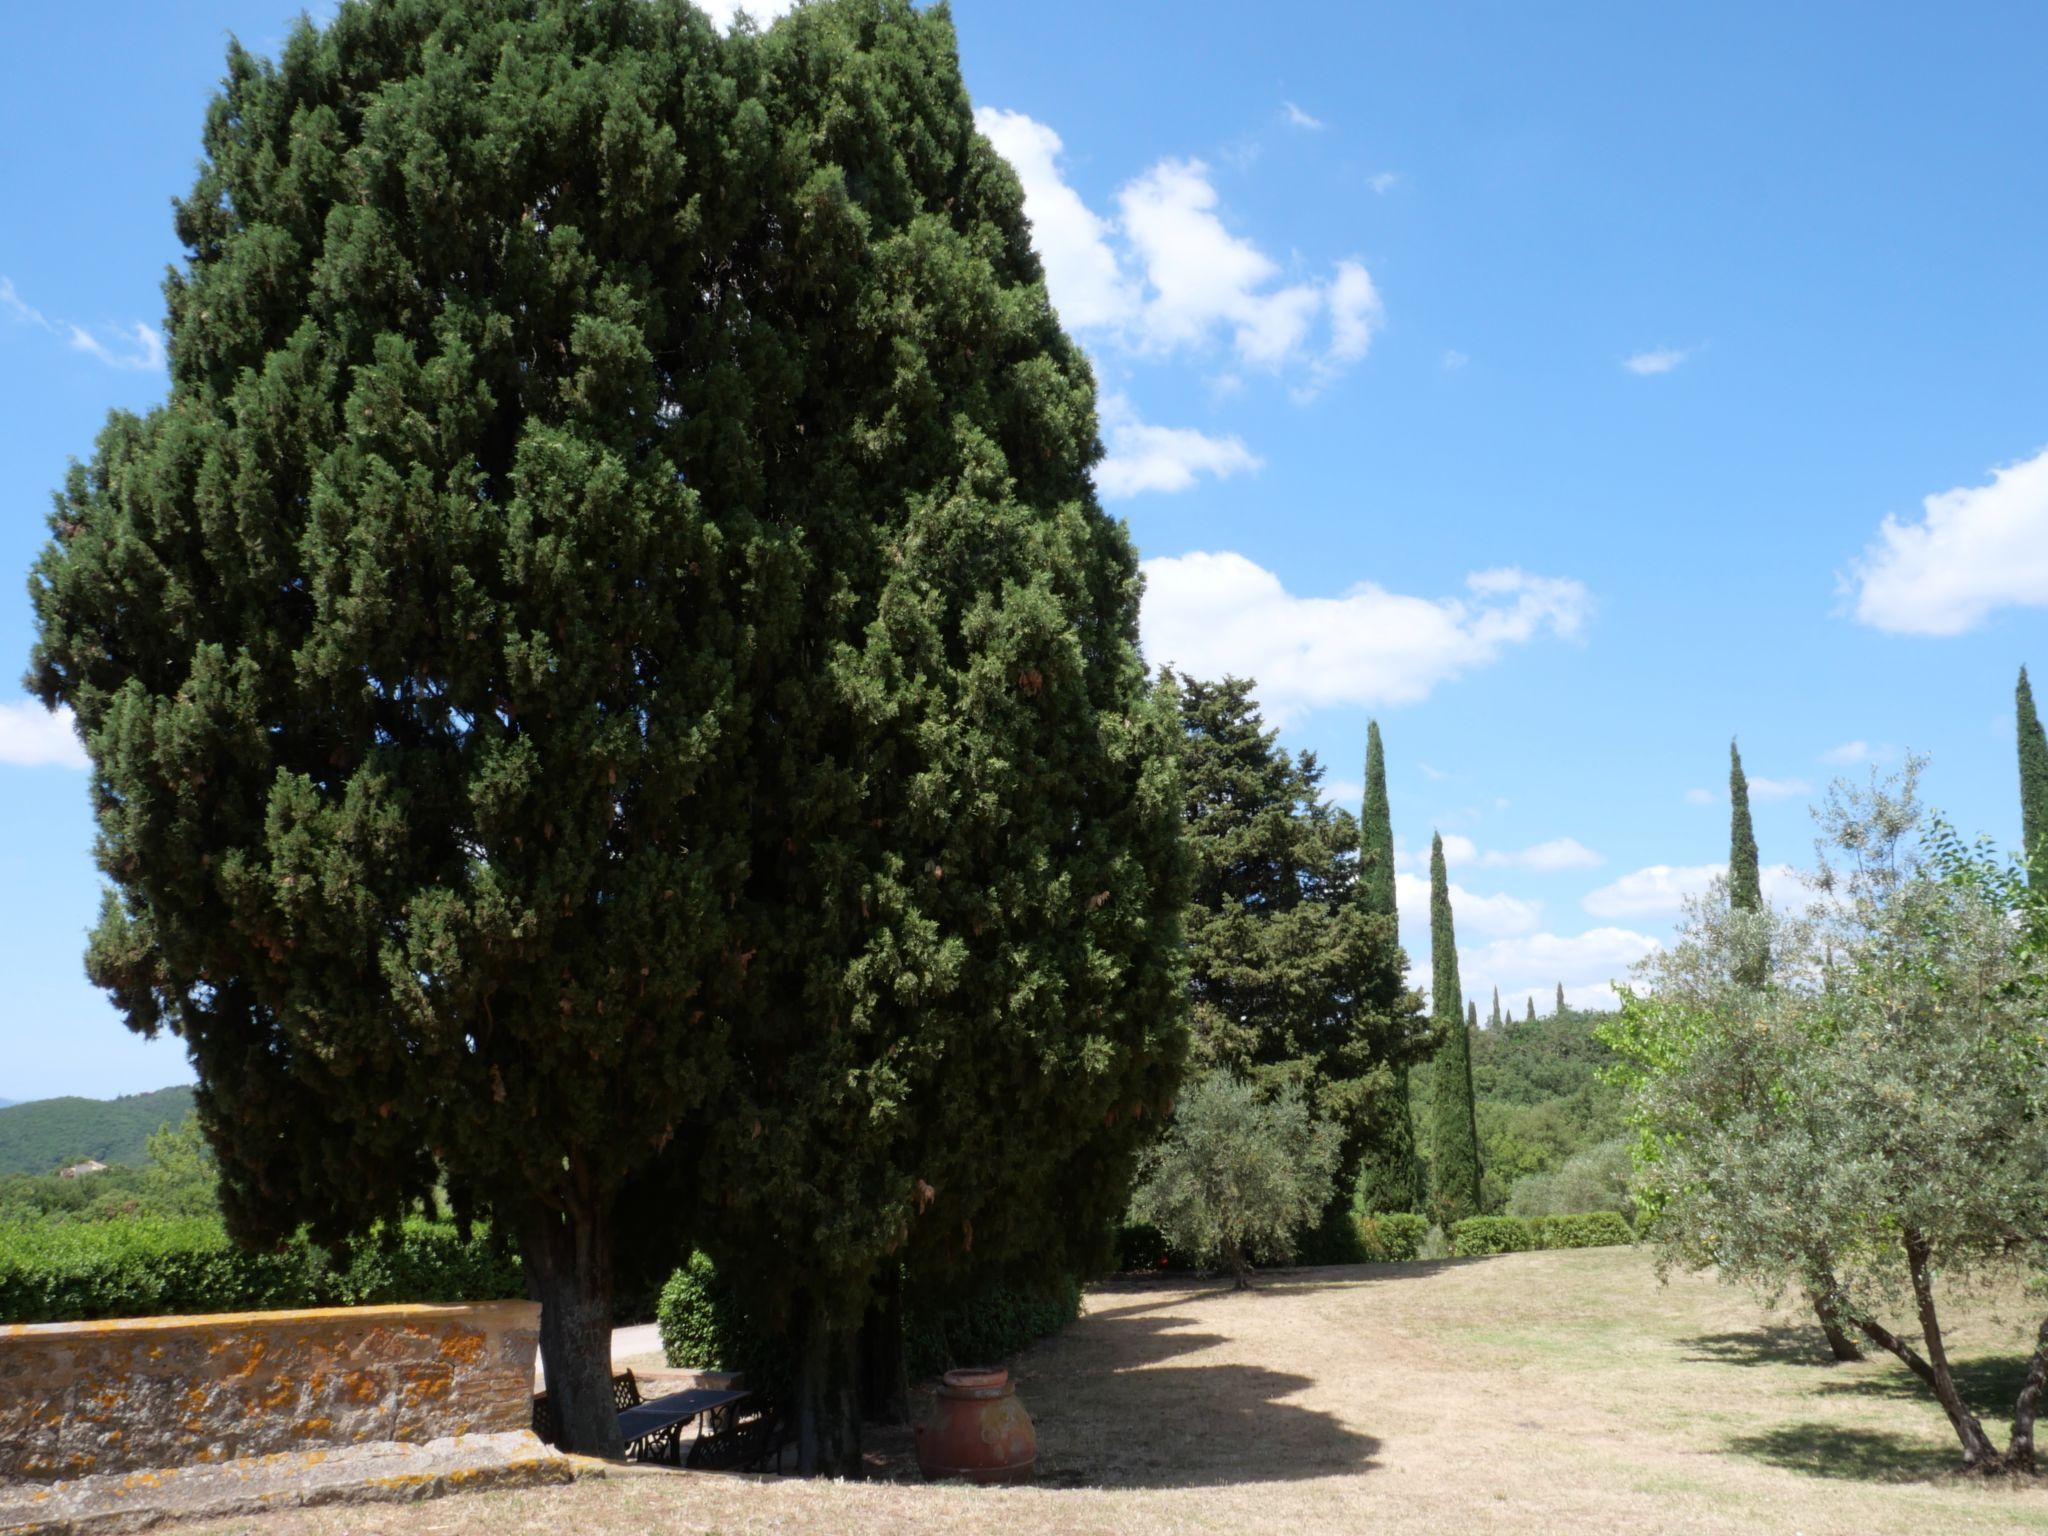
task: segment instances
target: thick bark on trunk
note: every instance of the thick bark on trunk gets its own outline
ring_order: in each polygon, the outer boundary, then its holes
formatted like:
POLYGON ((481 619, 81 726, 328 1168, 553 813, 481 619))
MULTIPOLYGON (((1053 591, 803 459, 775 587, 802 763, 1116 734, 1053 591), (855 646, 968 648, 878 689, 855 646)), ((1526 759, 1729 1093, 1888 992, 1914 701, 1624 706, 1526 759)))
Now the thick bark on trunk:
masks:
POLYGON ((1865 1356, 1844 1328, 1822 1288, 1808 1290, 1808 1298, 1825 1337, 1833 1360, 1840 1362, 1861 1361, 1865 1356))
POLYGON ((821 1309, 804 1297, 800 1302, 799 1360, 791 1423, 799 1476, 859 1476, 862 1464, 856 1381, 857 1332, 830 1326, 821 1309))
POLYGON ((1249 1276, 1249 1267, 1240 1245, 1231 1241, 1225 1241, 1224 1248, 1226 1260, 1230 1267, 1234 1283, 1234 1289, 1247 1290, 1251 1288, 1249 1276))
POLYGON ((546 1386, 566 1450, 614 1459, 623 1455, 611 1380, 612 1268, 609 1222, 585 1213, 571 1218, 543 1212, 533 1219, 522 1236, 522 1256, 530 1294, 541 1303, 540 1349, 546 1386))
POLYGON ((1904 1243, 1930 1369, 1928 1379, 1956 1431, 1963 1447, 1965 1464, 1971 1470, 2000 1470, 2003 1462, 1974 1414, 1964 1404, 1954 1383, 1935 1306, 1927 1241, 1918 1231, 1908 1228, 1904 1234, 1904 1243))
POLYGON ((2048 1380, 2048 1319, 2044 1319, 2037 1334, 2037 1347, 2022 1388, 2016 1400, 2011 1436, 2007 1456, 2007 1463, 2012 1471, 2031 1474, 2036 1471, 2034 1431, 2039 1404, 2048 1380))
POLYGON ((860 1411, 867 1420, 887 1424, 902 1424, 910 1421, 909 1399, 905 1353, 903 1285, 901 1271, 892 1267, 878 1286, 878 1292, 862 1324, 859 1341, 860 1375, 860 1411))

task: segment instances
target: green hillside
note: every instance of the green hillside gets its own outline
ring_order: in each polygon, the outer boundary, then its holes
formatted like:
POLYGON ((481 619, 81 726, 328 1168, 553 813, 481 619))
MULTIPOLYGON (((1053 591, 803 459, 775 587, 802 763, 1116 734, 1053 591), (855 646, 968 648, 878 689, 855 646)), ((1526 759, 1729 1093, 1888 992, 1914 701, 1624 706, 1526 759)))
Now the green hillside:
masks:
POLYGON ((187 1084, 110 1100, 64 1097, 0 1106, 0 1173, 43 1173, 87 1157, 108 1163, 139 1164, 144 1160, 147 1137, 166 1123, 177 1124, 193 1111, 193 1089, 187 1084))

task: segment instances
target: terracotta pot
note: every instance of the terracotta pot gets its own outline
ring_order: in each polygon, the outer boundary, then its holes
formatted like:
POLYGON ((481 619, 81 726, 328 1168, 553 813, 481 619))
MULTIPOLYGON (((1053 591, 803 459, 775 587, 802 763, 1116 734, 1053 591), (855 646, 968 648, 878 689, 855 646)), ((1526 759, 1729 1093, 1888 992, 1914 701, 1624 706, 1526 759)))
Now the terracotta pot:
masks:
POLYGON ((1024 1482, 1030 1478, 1036 1458, 1035 1432, 1029 1415, 1014 1394, 1005 1369, 969 1369, 946 1372, 929 1420, 916 1428, 919 1467, 927 1478, 963 1477, 982 1484, 1024 1482))

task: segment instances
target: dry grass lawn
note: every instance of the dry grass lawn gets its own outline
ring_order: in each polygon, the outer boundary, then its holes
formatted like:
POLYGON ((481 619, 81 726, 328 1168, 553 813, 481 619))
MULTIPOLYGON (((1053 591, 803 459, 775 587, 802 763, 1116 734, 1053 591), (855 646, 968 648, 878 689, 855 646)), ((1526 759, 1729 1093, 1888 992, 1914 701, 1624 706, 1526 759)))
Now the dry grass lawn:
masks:
MULTIPOLYGON (((903 1477, 907 1443, 899 1434, 875 1449, 877 1480, 862 1484, 646 1471, 531 1492, 478 1495, 419 1506, 305 1511, 203 1528, 275 1536, 466 1531, 624 1536, 650 1532, 883 1534, 971 1530, 1001 1533, 1327 1532, 1842 1533, 2048 1532, 2048 1486, 1996 1486, 1955 1475, 1955 1443, 1938 1409, 1896 1365, 1828 1366, 1815 1331, 1698 1277, 1660 1286, 1644 1253, 1598 1249, 1419 1265, 1301 1271, 1268 1277, 1254 1294, 1185 1283, 1110 1283, 1090 1291, 1081 1323, 1018 1361, 1020 1392, 1037 1420, 1041 1452, 1037 1485, 1009 1491, 926 1485, 903 1477)), ((2018 1303, 1957 1310, 1954 1342, 1969 1388, 2003 1431, 2029 1327, 2018 1303)))

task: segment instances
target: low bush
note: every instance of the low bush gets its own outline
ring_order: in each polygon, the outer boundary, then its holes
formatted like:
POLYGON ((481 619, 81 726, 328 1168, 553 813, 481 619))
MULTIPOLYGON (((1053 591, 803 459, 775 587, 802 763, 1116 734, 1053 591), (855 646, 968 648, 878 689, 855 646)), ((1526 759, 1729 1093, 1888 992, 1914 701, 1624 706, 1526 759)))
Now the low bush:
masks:
POLYGON ((271 1253, 233 1246, 218 1218, 192 1217, 89 1223, 0 1225, 0 1322, 33 1322, 402 1302, 443 1302, 514 1298, 524 1294, 517 1257, 494 1245, 482 1230, 465 1240, 452 1225, 410 1219, 396 1232, 378 1234, 335 1255, 300 1238, 271 1253))
POLYGON ((1538 1246, 1530 1224, 1518 1218, 1505 1216, 1475 1216, 1458 1221, 1451 1227, 1449 1235, 1451 1254, 1457 1257, 1483 1256, 1530 1250, 1538 1246))
MULTIPOLYGON (((912 1379, 926 1378, 956 1367, 996 1363, 1068 1325, 1079 1313, 1080 1289, 1070 1277, 1048 1287, 1003 1280, 987 1282, 966 1296, 943 1300, 913 1287, 904 1299, 905 1368, 912 1379)), ((752 1388, 772 1397, 793 1378, 794 1362, 786 1343, 748 1313, 742 1301, 703 1253, 693 1253, 662 1290, 656 1314, 667 1362, 676 1367, 739 1372, 752 1388)))
POLYGON ((1115 1240, 1115 1267, 1120 1271, 1188 1268, 1183 1256, 1174 1253, 1160 1229, 1149 1223, 1124 1223, 1118 1227, 1115 1240))
POLYGON ((1405 1262, 1418 1259, 1429 1230, 1427 1217, 1409 1213, 1386 1213, 1360 1216, 1355 1223, 1364 1262, 1405 1262))
POLYGON ((1611 1210, 1548 1216, 1535 1219, 1529 1223, 1538 1239, 1536 1246, 1546 1249, 1570 1249, 1631 1244, 1635 1236, 1625 1217, 1611 1210))

